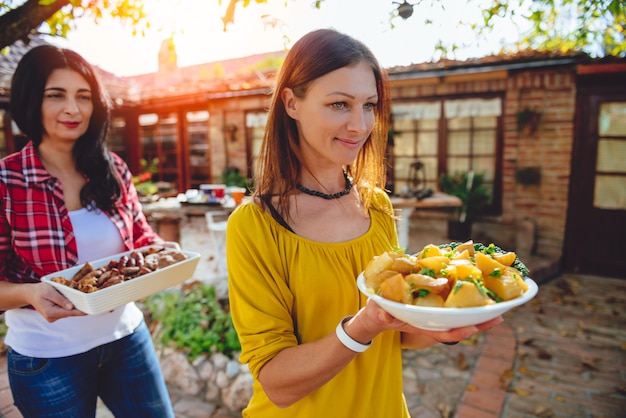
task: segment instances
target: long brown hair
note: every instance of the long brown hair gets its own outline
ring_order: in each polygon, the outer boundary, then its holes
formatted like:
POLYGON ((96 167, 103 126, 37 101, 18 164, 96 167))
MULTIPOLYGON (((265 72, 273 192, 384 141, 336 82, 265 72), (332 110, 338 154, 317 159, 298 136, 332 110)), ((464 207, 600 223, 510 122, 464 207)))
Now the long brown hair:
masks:
POLYGON ((295 187, 300 180, 302 161, 300 150, 300 139, 295 121, 288 115, 280 95, 284 88, 291 88, 297 97, 304 97, 313 81, 326 74, 341 68, 354 65, 362 61, 366 62, 372 70, 375 77, 378 99, 375 111, 375 122, 373 130, 354 162, 345 168, 357 187, 362 199, 365 211, 369 209, 375 187, 384 187, 386 174, 384 159, 387 142, 390 101, 388 79, 372 52, 361 42, 349 36, 330 29, 321 29, 309 33, 297 41, 287 55, 278 75, 272 98, 256 171, 256 189, 253 195, 262 201, 278 195, 278 209, 282 214, 289 213, 289 196, 297 191, 295 187))

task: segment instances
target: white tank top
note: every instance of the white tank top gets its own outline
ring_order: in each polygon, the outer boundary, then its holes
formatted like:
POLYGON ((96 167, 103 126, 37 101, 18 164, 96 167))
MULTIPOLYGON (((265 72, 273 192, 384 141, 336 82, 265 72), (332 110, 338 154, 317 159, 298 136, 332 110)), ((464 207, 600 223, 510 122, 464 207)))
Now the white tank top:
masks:
MULTIPOLYGON (((68 356, 85 352, 93 348, 119 339, 130 334, 142 322, 143 314, 133 302, 111 312, 95 315, 64 318, 49 324, 37 311, 30 309, 13 309, 5 312, 5 320, 8 327, 5 343, 20 354, 33 357, 48 358, 68 356)), ((78 248, 78 264, 110 256, 125 250, 119 231, 107 215, 98 210, 92 211, 83 208, 69 213, 78 248)))

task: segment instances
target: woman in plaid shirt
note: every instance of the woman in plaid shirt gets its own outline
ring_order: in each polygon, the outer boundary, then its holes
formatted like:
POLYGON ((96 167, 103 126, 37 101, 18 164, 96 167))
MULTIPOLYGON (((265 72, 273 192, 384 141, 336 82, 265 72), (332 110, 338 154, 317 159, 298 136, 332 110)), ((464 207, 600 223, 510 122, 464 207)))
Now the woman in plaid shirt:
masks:
POLYGON ((6 311, 9 380, 15 404, 24 417, 86 417, 95 415, 97 397, 101 398, 116 417, 174 417, 169 397, 142 313, 135 304, 131 303, 101 315, 87 315, 73 308, 72 304, 52 287, 40 281, 42 276, 86 262, 162 241, 148 224, 142 212, 128 167, 119 157, 107 151, 105 141, 109 120, 109 102, 91 66, 75 52, 47 45, 34 48, 24 55, 14 74, 11 89, 11 109, 13 118, 29 141, 22 150, 0 160, 0 311, 6 311))

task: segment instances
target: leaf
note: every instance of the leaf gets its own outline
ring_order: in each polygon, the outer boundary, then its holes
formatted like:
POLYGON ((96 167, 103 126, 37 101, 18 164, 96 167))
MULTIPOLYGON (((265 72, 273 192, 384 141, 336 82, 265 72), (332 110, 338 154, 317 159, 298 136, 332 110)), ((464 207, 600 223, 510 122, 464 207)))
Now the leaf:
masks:
POLYGON ((553 411, 549 408, 543 405, 538 405, 533 412, 533 416, 535 417, 542 418, 550 418, 555 416, 553 411))
POLYGON ((466 370, 469 368, 469 364, 464 353, 460 352, 459 351, 457 358, 457 368, 460 370, 466 370))
POLYGON ((520 366, 518 369, 518 373, 519 372, 522 374, 530 376, 536 376, 536 372, 529 370, 524 366, 520 366))
POLYGON ((581 362, 584 369, 595 371, 598 371, 597 364, 600 360, 596 358, 583 358, 581 362))
POLYGON ((553 356, 547 351, 542 349, 538 349, 537 352, 537 358, 541 359, 542 360, 551 360, 553 356))
POLYGON ((514 374, 513 370, 512 369, 508 369, 500 373, 499 382, 500 380, 500 387, 504 390, 505 390, 509 387, 512 380, 513 380, 514 374))
POLYGON ((448 418, 451 416, 452 412, 452 408, 449 404, 439 403, 437 408, 440 414, 440 418, 448 418))

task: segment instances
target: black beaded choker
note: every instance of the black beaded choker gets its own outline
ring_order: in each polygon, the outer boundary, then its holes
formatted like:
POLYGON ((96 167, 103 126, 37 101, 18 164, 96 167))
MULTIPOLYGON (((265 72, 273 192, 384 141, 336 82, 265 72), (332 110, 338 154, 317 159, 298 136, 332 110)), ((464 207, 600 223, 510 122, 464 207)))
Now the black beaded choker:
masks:
POLYGON ((296 188, 304 193, 314 196, 320 197, 328 200, 340 198, 350 193, 350 191, 353 186, 351 179, 348 176, 347 172, 344 170, 343 172, 345 180, 346 187, 343 191, 333 194, 328 194, 318 191, 309 189, 305 187, 300 184, 296 184, 296 188))

